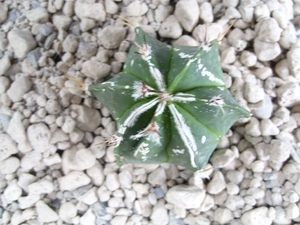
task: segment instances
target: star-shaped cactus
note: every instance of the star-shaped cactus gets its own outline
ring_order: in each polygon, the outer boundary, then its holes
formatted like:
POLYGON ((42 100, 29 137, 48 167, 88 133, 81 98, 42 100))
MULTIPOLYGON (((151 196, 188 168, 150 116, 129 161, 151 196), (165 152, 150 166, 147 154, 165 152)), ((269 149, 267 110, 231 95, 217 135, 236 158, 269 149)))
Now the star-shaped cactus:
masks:
POLYGON ((115 145, 115 154, 119 165, 130 163, 171 163, 183 166, 193 171, 199 170, 204 168, 221 138, 239 118, 248 117, 249 112, 240 107, 226 88, 224 78, 218 58, 218 40, 195 47, 176 47, 165 44, 145 34, 141 27, 135 28, 136 36, 125 63, 123 72, 106 82, 88 86, 89 90, 110 112, 117 124, 117 132, 111 139, 107 140, 107 145, 115 145))

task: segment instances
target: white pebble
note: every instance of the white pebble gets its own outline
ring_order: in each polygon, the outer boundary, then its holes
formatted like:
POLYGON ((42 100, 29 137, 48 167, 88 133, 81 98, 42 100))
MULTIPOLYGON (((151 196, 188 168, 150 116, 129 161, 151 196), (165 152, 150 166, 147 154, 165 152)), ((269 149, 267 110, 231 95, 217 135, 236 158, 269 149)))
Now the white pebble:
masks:
POLYGON ((22 157, 21 162, 21 167, 24 169, 29 170, 31 169, 38 164, 41 163, 42 158, 42 154, 40 152, 32 151, 27 153, 22 157))
POLYGON ((164 169, 160 167, 156 169, 148 175, 148 182, 153 186, 160 185, 158 186, 165 184, 166 180, 166 174, 164 169))
POLYGON ((254 137, 259 137, 261 135, 260 124, 258 120, 254 117, 251 117, 249 123, 245 126, 245 130, 246 134, 250 135, 254 137))
POLYGON ((98 80, 108 76, 111 70, 111 66, 107 64, 96 61, 92 61, 90 60, 85 62, 84 62, 82 66, 82 73, 86 75, 86 76, 95 79, 93 80, 98 80))
POLYGON ((38 218, 38 221, 41 223, 46 223, 53 222, 58 220, 58 214, 52 209, 44 202, 41 200, 36 203, 36 210, 38 218))
POLYGON ((231 163, 235 158, 235 156, 232 150, 230 149, 222 149, 215 151, 212 156, 210 160, 211 162, 214 167, 218 167, 220 168, 225 167, 231 163))
POLYGON ((233 220, 234 218, 233 214, 229 209, 225 208, 217 208, 214 213, 213 217, 214 221, 216 221, 221 224, 225 224, 233 220))
POLYGON ((280 132, 278 127, 269 119, 263 119, 261 122, 260 126, 261 132, 263 136, 268 136, 280 134, 278 133, 280 132))
POLYGON ((31 89, 32 85, 32 83, 29 77, 23 75, 15 80, 11 85, 7 92, 7 94, 12 101, 15 102, 21 101, 23 98, 25 93, 26 93, 31 89))
POLYGON ((268 217, 268 208, 266 207, 259 207, 254 209, 253 209, 246 212, 242 215, 241 220, 244 225, 254 225, 252 224, 261 225, 270 225, 272 224, 272 220, 268 217))
POLYGON ((132 173, 128 170, 124 170, 120 172, 118 176, 119 176, 119 179, 121 188, 126 189, 124 188, 130 189, 132 184, 133 178, 132 173))
POLYGON ((128 218, 127 216, 115 216, 110 222, 111 225, 125 225, 128 218))
POLYGON ((98 36, 99 39, 104 48, 109 49, 114 49, 119 47, 121 43, 124 39, 126 34, 126 29, 122 27, 114 26, 106 26, 100 33, 98 36))
POLYGON ((43 178, 43 179, 36 182, 32 183, 28 185, 28 192, 31 194, 36 194, 36 195, 40 194, 44 194, 51 193, 54 189, 54 187, 52 179, 49 177, 45 177, 47 178, 43 178))
POLYGON ((107 174, 105 182, 105 184, 108 189, 108 190, 113 191, 117 190, 120 186, 120 184, 117 173, 113 172, 112 172, 108 174, 107 174))
POLYGON ((279 140, 273 139, 271 142, 271 147, 272 151, 270 151, 270 160, 274 162, 283 162, 289 158, 290 156, 291 151, 289 147, 286 143, 279 140))
POLYGON ((229 195, 227 199, 226 198, 225 206, 229 209, 234 212, 235 211, 239 209, 242 209, 243 208, 245 204, 244 200, 241 196, 237 195, 229 195))
POLYGON ((89 184, 91 180, 86 174, 80 171, 73 171, 62 177, 60 177, 59 182, 61 191, 62 190, 66 190, 71 191, 83 186, 89 184))
POLYGON ((275 59, 281 52, 281 50, 279 44, 275 42, 264 42, 260 40, 257 38, 255 38, 254 43, 254 50, 258 59, 262 61, 269 61, 275 59))
POLYGON ((300 212, 299 208, 296 203, 292 203, 290 204, 285 208, 286 212, 286 219, 294 219, 299 218, 300 212))
POLYGON ((11 174, 15 172, 16 172, 20 165, 20 160, 18 158, 14 157, 10 157, 6 159, 7 160, 2 161, 0 166, 0 170, 2 174, 11 174))
POLYGON ((223 52, 222 50, 221 57, 221 62, 226 64, 230 64, 235 62, 236 58, 236 56, 235 49, 232 47, 228 47, 230 48, 226 48, 223 52))
POLYGON ((103 171, 103 167, 97 160, 94 165, 86 170, 86 172, 91 179, 92 179, 92 183, 97 186, 101 186, 103 184, 105 177, 103 171))
POLYGON ((77 214, 77 210, 75 205, 71 202, 64 202, 66 203, 62 203, 59 210, 59 214, 60 218, 62 218, 64 221, 67 217, 67 219, 75 217, 77 214))
POLYGON ((154 18, 156 22, 162 22, 171 14, 173 10, 172 6, 168 5, 167 6, 163 5, 160 4, 154 12, 154 18))
POLYGON ((0 152, 0 161, 7 159, 10 155, 16 154, 18 151, 16 144, 10 137, 9 135, 2 133, 0 135, 0 141, 1 145, 0 152))
POLYGON ((22 190, 17 183, 17 180, 11 180, 9 184, 5 189, 3 193, 3 199, 6 204, 9 204, 19 199, 19 196, 20 198, 22 194, 22 190))
POLYGON ((154 224, 165 225, 169 224, 169 220, 168 211, 165 206, 164 203, 164 201, 159 201, 159 203, 154 206, 152 210, 152 212, 150 218, 152 223, 154 224))
POLYGON ((90 4, 88 3, 76 2, 75 5, 75 14, 81 19, 86 18, 95 19, 93 20, 104 22, 106 17, 106 13, 104 9, 104 6, 100 3, 94 3, 90 4))
POLYGON ((208 193, 213 194, 217 194, 219 193, 226 188, 226 183, 223 174, 219 171, 215 171, 211 180, 207 185, 207 189, 208 193))
POLYGON ((255 54, 251 52, 244 50, 241 55, 240 58, 241 64, 242 62, 245 66, 250 67, 254 66, 256 64, 257 60, 257 58, 255 54))
POLYGON ((267 19, 266 19, 261 22, 259 31, 258 36, 259 40, 265 42, 275 42, 279 41, 282 30, 279 26, 277 22, 274 18, 269 18, 267 19))
POLYGON ((292 73, 296 78, 299 82, 300 80, 300 62, 299 57, 300 51, 300 47, 294 47, 296 48, 292 48, 289 52, 288 50, 287 56, 287 60, 292 73))
POLYGON ((148 8, 147 4, 143 2, 144 3, 142 3, 138 1, 134 1, 130 3, 126 8, 126 15, 129 16, 137 16, 135 17, 141 16, 147 13, 148 9, 148 8))
POLYGON ((175 16, 173 15, 169 15, 165 20, 161 25, 161 26, 158 32, 161 37, 176 39, 180 37, 182 33, 182 29, 179 22, 175 16))
POLYGON ((51 132, 47 126, 43 123, 39 123, 31 125, 30 125, 27 130, 27 132, 28 138, 33 148, 38 152, 43 152, 47 151, 50 146, 49 141, 50 143, 51 133, 51 132))
POLYGON ((69 17, 65 15, 58 14, 54 14, 52 17, 52 20, 53 24, 57 29, 58 30, 62 29, 63 30, 68 30, 72 22, 72 19, 69 17))
POLYGON ((265 163, 264 162, 260 160, 258 160, 254 161, 251 165, 251 168, 253 172, 263 172, 265 167, 265 163))
POLYGON ((201 205, 204 199, 205 195, 205 191, 203 190, 193 186, 189 186, 177 185, 169 189, 166 195, 166 200, 170 203, 174 204, 176 206, 187 209, 199 208, 201 205))
POLYGON ((37 7, 39 8, 30 9, 32 10, 27 11, 25 15, 28 20, 32 22, 39 23, 44 23, 48 22, 49 18, 49 15, 46 9, 41 7, 37 7))
POLYGON ((209 23, 213 22, 214 17, 213 15, 213 11, 211 3, 207 2, 203 2, 200 6, 200 19, 205 23, 209 23))
POLYGON ((246 100, 250 103, 256 103, 264 99, 265 93, 263 88, 257 85, 252 84, 247 82, 245 85, 244 90, 244 95, 246 100))
POLYGON ((191 32, 196 25, 199 19, 199 9, 198 4, 196 0, 187 0, 183 2, 181 1, 176 4, 175 11, 174 13, 176 17, 182 26, 185 31, 191 32))
POLYGON ((20 209, 26 209, 31 207, 34 206, 35 203, 39 200, 40 200, 40 195, 32 195, 30 194, 24 197, 19 197, 18 200, 19 205, 20 209))
POLYGON ((18 58, 25 58, 28 52, 35 48, 37 44, 31 33, 28 30, 14 29, 8 33, 8 39, 10 44, 14 50, 15 56, 18 58))
POLYGON ((4 22, 7 18, 8 12, 7 14, 8 10, 8 7, 4 4, 0 4, 0 23, 4 22))
POLYGON ((4 55, 0 60, 0 76, 4 75, 9 68, 11 67, 11 63, 10 59, 8 55, 4 55))
POLYGON ((74 159, 74 163, 75 163, 78 170, 85 170, 90 168, 95 165, 96 159, 96 158, 92 152, 88 149, 81 149, 77 151, 76 152, 74 159))

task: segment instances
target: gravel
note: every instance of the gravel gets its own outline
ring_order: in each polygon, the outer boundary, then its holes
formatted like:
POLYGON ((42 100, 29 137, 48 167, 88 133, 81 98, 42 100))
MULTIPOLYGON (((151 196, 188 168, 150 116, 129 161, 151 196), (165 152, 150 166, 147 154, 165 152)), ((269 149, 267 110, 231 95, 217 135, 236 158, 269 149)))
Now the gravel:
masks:
POLYGON ((155 225, 212 224, 247 225, 300 224, 300 85, 300 25, 300 0, 279 1, 233 0, 212 1, 198 0, 128 0, 24 1, 12 0, 0 2, 0 224, 26 224, 138 225, 151 224, 155 225), (252 113, 251 119, 240 119, 222 139, 205 172, 192 173, 184 168, 169 164, 153 165, 129 164, 118 168, 112 147, 98 145, 115 132, 115 124, 106 108, 85 92, 63 87, 76 87, 74 83, 66 78, 65 73, 75 77, 87 85, 104 81, 122 70, 130 45, 126 40, 133 40, 133 29, 125 25, 121 18, 126 18, 134 24, 139 24, 152 36, 176 45, 197 46, 206 41, 220 37, 231 23, 236 21, 220 44, 220 61, 226 77, 226 84, 238 102, 252 113))

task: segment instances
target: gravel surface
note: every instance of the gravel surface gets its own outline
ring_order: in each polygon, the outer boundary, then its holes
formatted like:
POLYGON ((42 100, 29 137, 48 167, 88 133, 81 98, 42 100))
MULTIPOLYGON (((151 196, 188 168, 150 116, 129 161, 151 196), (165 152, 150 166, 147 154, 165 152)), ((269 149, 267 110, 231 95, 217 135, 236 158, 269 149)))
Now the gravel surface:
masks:
POLYGON ((94 224, 129 225, 151 224, 156 225, 215 225, 219 224, 242 225, 300 224, 300 85, 300 0, 213 0, 209 2, 204 0, 147 0, 141 1, 123 0, 49 0, 1 0, 0 6, 0 224, 23 225, 52 224, 75 224, 90 225, 94 224), (126 165, 119 168, 115 163, 113 148, 97 145, 115 132, 115 124, 107 110, 88 93, 64 87, 75 87, 74 82, 66 78, 65 72, 87 84, 101 82, 121 72, 130 45, 125 39, 133 40, 134 34, 133 29, 125 25, 120 16, 128 19, 134 24, 140 24, 147 33, 165 42, 176 45, 200 45, 206 38, 213 39, 224 33, 233 20, 237 21, 220 43, 220 58, 227 85, 238 102, 253 113, 252 118, 240 120, 221 141, 210 162, 214 169, 194 174, 183 168, 168 164, 156 165, 126 165))

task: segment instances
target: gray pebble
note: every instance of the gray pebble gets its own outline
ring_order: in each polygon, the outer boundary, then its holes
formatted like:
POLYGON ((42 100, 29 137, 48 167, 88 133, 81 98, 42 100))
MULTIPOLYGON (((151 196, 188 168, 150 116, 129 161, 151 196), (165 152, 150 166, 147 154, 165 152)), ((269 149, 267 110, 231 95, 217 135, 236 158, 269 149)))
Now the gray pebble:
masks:
POLYGON ((124 39, 126 34, 126 30, 124 27, 112 26, 107 26, 100 32, 99 37, 100 40, 102 45, 107 49, 115 49, 119 47, 121 43, 124 39))
POLYGON ((28 92, 31 88, 32 87, 32 83, 29 77, 27 77, 23 75, 15 80, 11 85, 7 92, 7 93, 9 97, 13 102, 17 102, 22 100, 23 99, 23 95, 28 92))
POLYGON ((11 66, 11 64, 10 57, 8 55, 4 55, 0 60, 0 76, 4 75, 11 66))
POLYGON ((82 58, 81 57, 85 58, 90 59, 91 57, 96 55, 98 48, 97 50, 97 45, 96 43, 80 42, 78 47, 77 54, 78 58, 82 58))
POLYGON ((53 31, 53 30, 52 26, 47 23, 48 24, 42 24, 39 29, 39 33, 43 35, 44 36, 46 36, 50 35, 53 31))
POLYGON ((2 4, 0 4, 0 23, 4 22, 7 18, 8 9, 6 5, 2 4))
POLYGON ((78 40, 76 36, 72 34, 70 34, 64 39, 66 40, 64 40, 62 45, 63 49, 64 52, 68 52, 72 53, 76 52, 76 51, 78 47, 78 40))
POLYGON ((38 47, 31 51, 27 54, 27 58, 33 67, 38 68, 38 61, 41 56, 42 56, 41 52, 41 48, 38 47))

